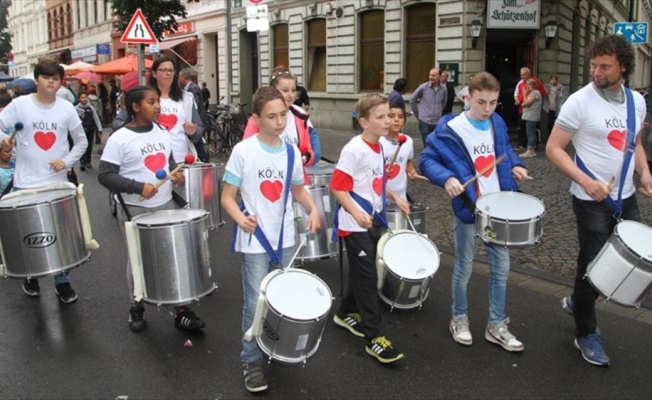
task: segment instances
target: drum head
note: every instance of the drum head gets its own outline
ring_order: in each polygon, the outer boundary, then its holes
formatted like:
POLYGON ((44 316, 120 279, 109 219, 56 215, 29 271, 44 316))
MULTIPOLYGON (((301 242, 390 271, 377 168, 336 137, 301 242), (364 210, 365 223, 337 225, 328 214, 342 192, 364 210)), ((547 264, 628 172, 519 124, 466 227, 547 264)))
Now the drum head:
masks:
POLYGON ((2 200, 0 200, 0 208, 12 208, 26 206, 32 206, 44 203, 47 203, 70 196, 76 196, 76 189, 58 189, 56 190, 50 190, 38 193, 33 193, 2 200))
POLYGON ((173 225, 185 222, 190 222, 208 215, 209 214, 205 210, 193 209, 179 209, 177 210, 163 210, 145 214, 142 214, 133 218, 133 222, 140 226, 164 226, 173 225))
POLYGON ((531 219, 544 214, 545 210, 543 203, 535 197, 526 194, 515 192, 499 192, 482 196, 477 200, 476 205, 478 211, 493 218, 497 219, 514 221, 531 219))
POLYGON ((406 232, 404 231, 390 236, 383 248, 383 259, 388 268, 399 276, 405 279, 416 280, 423 279, 434 274, 438 269, 440 262, 440 256, 436 247, 429 239, 411 231, 406 232))
POLYGON ((317 318, 327 313, 330 309, 332 301, 331 298, 331 293, 327 285, 320 279, 311 273, 299 270, 287 270, 272 277, 265 290, 265 296, 270 306, 280 314, 296 320, 309 320, 317 318))
POLYGON ((640 257, 645 258, 648 262, 652 262, 652 249, 650 245, 652 242, 652 228, 635 221, 623 221, 618 223, 615 229, 616 234, 620 236, 625 245, 640 257))
POLYGON ((317 164, 306 167, 306 173, 309 175, 333 175, 335 168, 336 165, 324 162, 320 162, 317 164))

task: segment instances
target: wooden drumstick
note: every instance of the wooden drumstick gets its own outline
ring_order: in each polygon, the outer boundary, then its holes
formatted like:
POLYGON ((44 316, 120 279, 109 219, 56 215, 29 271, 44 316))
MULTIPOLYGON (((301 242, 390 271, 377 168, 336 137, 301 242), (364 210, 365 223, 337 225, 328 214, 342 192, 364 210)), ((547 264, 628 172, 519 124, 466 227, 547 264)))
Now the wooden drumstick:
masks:
POLYGON ((612 176, 607 185, 607 186, 610 192, 612 189, 613 184, 615 181, 615 176, 612 176))
POLYGON ((503 161, 505 160, 506 156, 504 153, 503 155, 496 159, 495 159, 493 163, 487 166, 481 170, 473 177, 464 183, 463 184, 462 186, 464 189, 472 183, 476 181, 478 179, 485 173, 498 165, 503 161))
POLYGON ((414 176, 417 180, 418 179, 426 181, 430 181, 429 180, 428 178, 424 176, 419 174, 415 174, 414 176))
POLYGON ((407 141, 407 137, 405 135, 399 134, 398 139, 398 145, 394 153, 390 159, 389 163, 389 167, 387 171, 387 175, 390 176, 393 169, 393 166, 402 145, 404 143, 407 141))
POLYGON ((24 125, 20 122, 18 122, 14 124, 14 126, 9 128, 6 133, 12 135, 10 136, 10 140, 13 144, 15 141, 15 137, 18 131, 22 130, 24 127, 24 125))
MULTIPOLYGON (((157 189, 161 186, 168 180, 170 179, 172 175, 178 172, 186 165, 193 164, 195 160, 194 156, 190 154, 189 154, 185 156, 184 162, 178 164, 176 168, 173 170, 162 179, 154 185, 154 188, 157 189)), ((140 196, 138 201, 143 201, 146 199, 142 196, 140 196)), ((158 170, 157 173, 159 172, 158 170)))

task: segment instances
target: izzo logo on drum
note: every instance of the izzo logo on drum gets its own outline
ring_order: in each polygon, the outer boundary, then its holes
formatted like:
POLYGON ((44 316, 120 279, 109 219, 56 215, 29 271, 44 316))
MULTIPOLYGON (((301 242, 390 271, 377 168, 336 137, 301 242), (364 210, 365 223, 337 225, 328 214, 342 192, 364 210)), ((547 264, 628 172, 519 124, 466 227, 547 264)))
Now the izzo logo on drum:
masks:
POLYGON ((497 235, 496 233, 492 231, 492 227, 489 225, 488 225, 484 227, 483 232, 483 236, 488 239, 496 239, 497 235))
POLYGON ((318 295, 322 297, 326 295, 326 293, 320 286, 316 286, 316 291, 318 295))
POLYGON ((427 269, 423 267, 416 269, 416 274, 419 275, 421 275, 427 273, 427 269))
POLYGON ((280 337, 279 337, 278 333, 269 323, 266 319, 263 319, 263 328, 262 326, 263 331, 267 337, 274 341, 278 341, 280 337))
POLYGON ((33 233, 26 236, 23 239, 24 244, 28 247, 33 248, 42 248, 47 247, 55 243, 57 239, 56 234, 49 232, 36 232, 38 233, 33 233))

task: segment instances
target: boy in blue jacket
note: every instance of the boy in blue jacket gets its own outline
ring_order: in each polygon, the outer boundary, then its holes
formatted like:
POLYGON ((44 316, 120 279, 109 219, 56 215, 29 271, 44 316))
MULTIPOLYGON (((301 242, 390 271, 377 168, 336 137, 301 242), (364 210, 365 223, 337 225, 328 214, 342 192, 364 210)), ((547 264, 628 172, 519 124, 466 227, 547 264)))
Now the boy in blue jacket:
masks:
MULTIPOLYGON (((461 345, 471 346, 472 336, 469 327, 467 293, 467 285, 472 273, 472 265, 475 252, 474 203, 480 196, 501 191, 518 191, 514 178, 523 179, 528 177, 526 169, 510 145, 506 124, 498 114, 494 114, 498 101, 500 86, 495 77, 486 71, 475 75, 469 85, 469 97, 470 109, 460 114, 443 116, 434 133, 429 136, 425 148, 420 157, 419 168, 430 181, 444 188, 451 199, 454 217, 455 260, 452 281, 452 318, 449 326, 453 339, 461 345), (485 171, 476 181, 464 188, 462 183, 474 177, 479 171, 485 171), (495 166, 495 160, 504 155, 506 159, 495 166)), ((521 352, 525 347, 508 329, 509 319, 505 314, 506 285, 510 267, 508 249, 502 246, 485 243, 490 265, 489 292, 489 316, 485 336, 486 340, 499 345, 509 352, 521 352)))

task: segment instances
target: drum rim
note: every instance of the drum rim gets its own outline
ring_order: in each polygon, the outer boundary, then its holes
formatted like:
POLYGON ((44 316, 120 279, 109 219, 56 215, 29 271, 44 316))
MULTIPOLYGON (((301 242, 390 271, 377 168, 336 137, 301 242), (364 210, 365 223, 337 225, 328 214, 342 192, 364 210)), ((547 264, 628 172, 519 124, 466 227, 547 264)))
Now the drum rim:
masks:
POLYGON ((194 222, 199 221, 208 217, 210 213, 208 211, 201 209, 175 209, 171 210, 160 210, 142 214, 133 217, 132 222, 140 227, 165 227, 178 226, 186 223, 190 223, 194 222), (156 223, 139 223, 137 220, 145 216, 151 216, 151 214, 166 212, 183 211, 190 211, 190 210, 203 212, 199 216, 184 220, 177 223, 164 222, 156 223))
MULTIPOLYGON (((2 200, 0 200, 0 210, 8 210, 30 208, 37 206, 47 204, 52 204, 61 202, 70 198, 76 198, 78 194, 76 189, 57 189, 55 190, 45 191, 33 194, 41 194, 53 191, 71 191, 71 193, 61 197, 55 198, 51 200, 45 200, 34 203, 29 204, 11 205, 13 206, 3 205, 2 200)), ((11 198, 4 200, 8 202, 17 198, 11 198)))
POLYGON ((651 228, 644 224, 638 221, 630 220, 623 220, 617 224, 614 228, 614 233, 619 239, 622 245, 633 255, 637 257, 646 261, 647 263, 652 265, 652 259, 649 258, 640 254, 636 251, 624 240, 622 236, 618 231, 618 226, 624 223, 628 224, 633 223, 633 225, 639 225, 652 230, 651 228))

